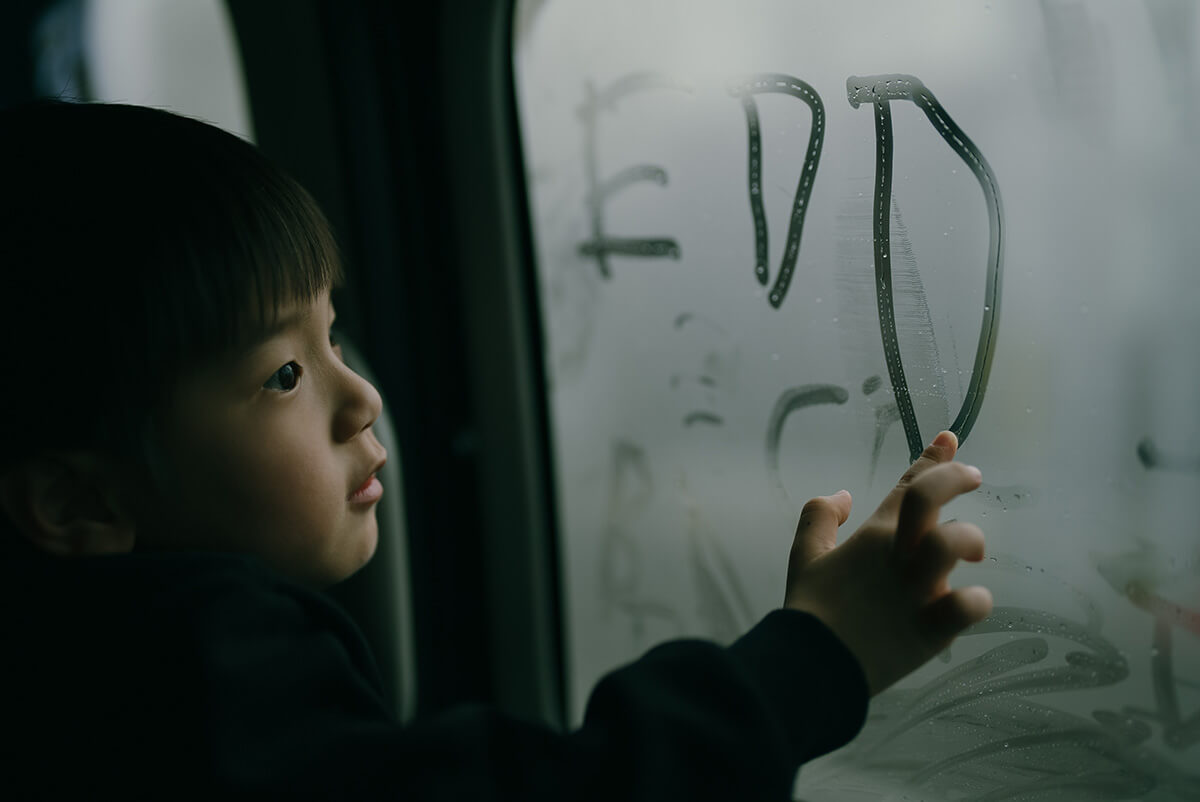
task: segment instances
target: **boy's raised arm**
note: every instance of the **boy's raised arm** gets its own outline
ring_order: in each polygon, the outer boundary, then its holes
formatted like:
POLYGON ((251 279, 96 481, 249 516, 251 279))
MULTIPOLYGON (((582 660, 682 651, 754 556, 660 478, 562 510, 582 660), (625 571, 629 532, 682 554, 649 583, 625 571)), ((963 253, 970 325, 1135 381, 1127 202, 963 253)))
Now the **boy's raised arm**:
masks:
POLYGON ((598 683, 579 730, 565 735, 482 706, 451 710, 402 727, 388 714, 365 642, 345 613, 320 595, 280 578, 249 558, 224 555, 136 554, 61 562, 44 560, 1 571, 13 600, 3 627, 25 647, 0 665, 0 675, 11 688, 47 687, 55 692, 17 695, 8 708, 10 727, 24 736, 0 761, 10 785, 66 798, 101 790, 130 797, 337 799, 341 798, 659 800, 788 799, 797 766, 852 739, 865 719, 868 698, 940 650, 961 628, 986 614, 991 601, 985 589, 949 590, 945 576, 957 560, 982 557, 981 534, 967 524, 936 524, 940 505, 979 484, 978 472, 952 462, 955 440, 944 433, 925 453, 863 527, 842 546, 833 546, 837 526, 849 515, 849 496, 836 495, 805 505, 793 549, 784 604, 728 648, 700 640, 668 642, 598 683), (72 754, 72 771, 55 770, 61 754, 72 754))
MULTIPOLYGON (((979 560, 983 555, 982 533, 968 523, 937 523, 940 506, 979 485, 979 471, 953 462, 957 440, 943 432, 908 471, 868 521, 842 546, 833 545, 837 527, 850 513, 848 493, 815 500, 804 508, 792 552, 784 609, 773 612, 729 648, 698 640, 668 642, 602 679, 590 697, 582 727, 566 736, 483 707, 463 708, 400 729, 371 718, 374 703, 361 683, 346 686, 341 708, 367 720, 323 730, 312 721, 275 729, 285 738, 298 738, 293 750, 274 743, 275 756, 303 751, 333 759, 349 770, 342 790, 367 794, 390 788, 438 798, 460 795, 505 799, 686 799, 690 800, 787 799, 799 764, 846 744, 864 724, 868 699, 936 654, 963 628, 988 614, 991 598, 985 589, 950 590, 945 578, 958 559, 979 560)), ((334 767, 318 758, 296 766, 298 788, 318 789, 334 767)), ((273 684, 239 696, 253 704, 273 695, 273 684)), ((317 673, 309 678, 319 688, 328 680, 317 673)), ((234 720, 248 712, 241 708, 228 711, 234 720)))

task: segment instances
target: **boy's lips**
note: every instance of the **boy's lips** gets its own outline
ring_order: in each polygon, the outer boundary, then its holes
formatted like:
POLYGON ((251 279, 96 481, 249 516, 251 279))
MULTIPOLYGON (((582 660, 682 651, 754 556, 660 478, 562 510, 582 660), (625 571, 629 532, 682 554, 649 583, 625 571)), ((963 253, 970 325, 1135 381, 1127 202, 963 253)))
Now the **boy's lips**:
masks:
POLYGON ((360 486, 347 497, 347 501, 354 503, 372 503, 376 501, 382 496, 383 490, 382 485, 376 477, 376 473, 386 464, 386 455, 372 469, 360 486))

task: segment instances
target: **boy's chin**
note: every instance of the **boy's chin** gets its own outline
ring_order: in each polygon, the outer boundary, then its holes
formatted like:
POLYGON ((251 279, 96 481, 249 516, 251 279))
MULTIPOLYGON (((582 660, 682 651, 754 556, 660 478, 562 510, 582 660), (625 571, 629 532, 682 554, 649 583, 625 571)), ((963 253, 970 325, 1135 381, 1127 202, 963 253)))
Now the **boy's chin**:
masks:
POLYGON ((326 552, 309 555, 298 561, 274 560, 274 567, 286 578, 312 590, 325 590, 344 581, 354 575, 369 562, 375 553, 378 542, 378 531, 373 515, 369 525, 331 545, 326 552))
POLYGON ((330 570, 322 585, 326 587, 339 583, 353 576, 371 560, 377 550, 378 542, 378 527, 373 513, 368 524, 361 533, 357 533, 353 541, 343 544, 343 548, 336 556, 336 564, 329 566, 330 570))

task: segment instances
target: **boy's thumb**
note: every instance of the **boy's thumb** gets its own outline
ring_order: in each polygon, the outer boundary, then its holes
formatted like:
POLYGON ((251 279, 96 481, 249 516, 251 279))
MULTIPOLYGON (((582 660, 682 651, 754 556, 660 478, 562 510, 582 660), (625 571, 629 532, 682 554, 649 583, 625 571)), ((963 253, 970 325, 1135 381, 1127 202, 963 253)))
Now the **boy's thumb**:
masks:
POLYGON ((789 567, 793 571, 803 568, 835 547, 837 530, 849 517, 853 499, 848 491, 843 490, 831 496, 815 497, 805 504, 801 512, 794 539, 789 567))

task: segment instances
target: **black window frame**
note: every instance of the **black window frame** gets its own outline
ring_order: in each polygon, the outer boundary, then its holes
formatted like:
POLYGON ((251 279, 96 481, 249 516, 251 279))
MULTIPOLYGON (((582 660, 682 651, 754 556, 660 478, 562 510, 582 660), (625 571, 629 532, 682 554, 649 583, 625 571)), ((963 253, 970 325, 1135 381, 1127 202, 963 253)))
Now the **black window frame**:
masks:
POLYGON ((460 702, 488 702, 513 715, 565 727, 560 577, 542 338, 514 79, 513 46, 514 0, 450 0, 413 8, 381 0, 227 0, 239 39, 258 145, 312 191, 334 224, 349 265, 349 277, 336 302, 375 370, 396 425, 403 464, 417 655, 418 717, 460 702))

